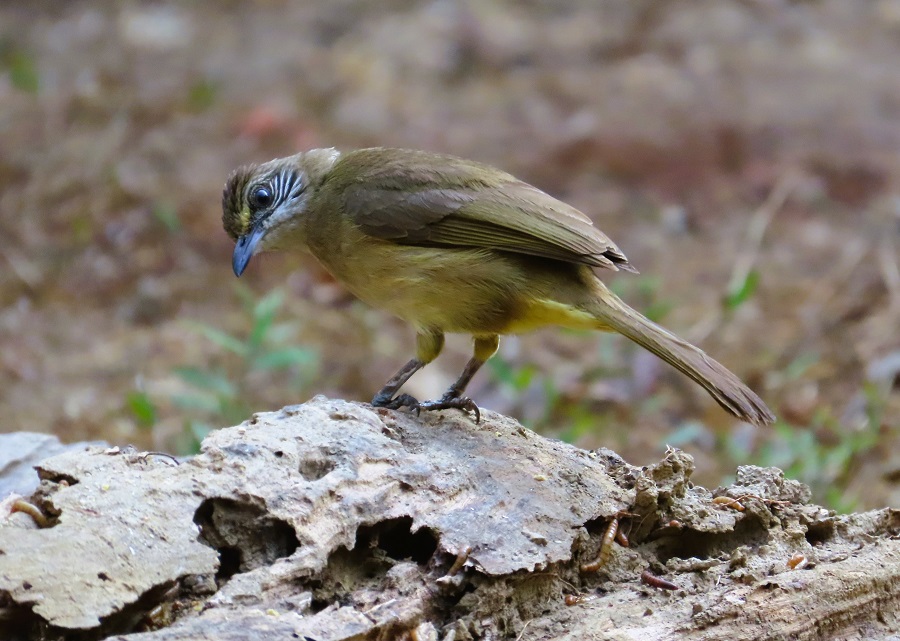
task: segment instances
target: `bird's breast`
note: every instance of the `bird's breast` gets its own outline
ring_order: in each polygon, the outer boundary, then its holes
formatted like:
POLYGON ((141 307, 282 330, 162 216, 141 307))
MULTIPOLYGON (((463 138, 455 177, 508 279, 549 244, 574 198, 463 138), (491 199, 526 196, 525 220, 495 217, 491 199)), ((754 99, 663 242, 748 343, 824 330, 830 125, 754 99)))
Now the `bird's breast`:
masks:
POLYGON ((581 311, 579 301, 589 291, 584 282, 597 279, 586 266, 489 249, 457 247, 425 247, 401 244, 368 236, 351 227, 343 226, 341 230, 320 228, 310 234, 310 249, 327 270, 361 300, 395 315, 419 328, 480 335, 520 333, 551 325, 579 328, 595 327, 597 320, 581 311))
POLYGON ((524 286, 523 277, 515 263, 490 250, 406 246, 371 238, 361 238, 323 252, 313 252, 324 266, 356 296, 371 305, 389 312, 420 328, 438 329, 446 332, 481 333, 504 333, 514 315, 524 286))

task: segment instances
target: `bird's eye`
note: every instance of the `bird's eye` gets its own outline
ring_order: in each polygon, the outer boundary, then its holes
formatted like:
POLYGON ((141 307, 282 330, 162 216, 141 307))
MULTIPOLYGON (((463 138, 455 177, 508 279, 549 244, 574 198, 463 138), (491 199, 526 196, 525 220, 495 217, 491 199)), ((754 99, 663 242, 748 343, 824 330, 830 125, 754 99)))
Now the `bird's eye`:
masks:
POLYGON ((273 203, 273 195, 269 188, 260 186, 254 189, 251 193, 249 199, 249 203, 254 210, 267 209, 273 203))

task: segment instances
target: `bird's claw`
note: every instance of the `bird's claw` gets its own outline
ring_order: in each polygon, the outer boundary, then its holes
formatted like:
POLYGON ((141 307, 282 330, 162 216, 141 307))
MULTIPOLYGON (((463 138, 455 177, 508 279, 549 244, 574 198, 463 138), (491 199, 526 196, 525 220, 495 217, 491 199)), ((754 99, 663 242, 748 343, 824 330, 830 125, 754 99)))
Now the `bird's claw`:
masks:
POLYGON ((480 410, 473 400, 464 396, 449 396, 445 395, 440 400, 420 402, 419 406, 421 410, 427 410, 458 409, 468 412, 474 413, 476 424, 480 423, 480 410))
POLYGON ((421 403, 415 398, 408 394, 401 394, 393 398, 382 398, 376 395, 371 404, 375 407, 383 407, 389 409, 397 410, 406 407, 415 412, 418 417, 421 409, 421 403))
POLYGON ((381 398, 377 396, 372 401, 372 406, 397 410, 405 407, 415 412, 418 417, 422 410, 428 411, 448 409, 457 409, 474 413, 476 424, 480 423, 480 411, 477 405, 470 398, 463 396, 444 396, 438 400, 420 402, 409 394, 401 394, 393 398, 381 398))

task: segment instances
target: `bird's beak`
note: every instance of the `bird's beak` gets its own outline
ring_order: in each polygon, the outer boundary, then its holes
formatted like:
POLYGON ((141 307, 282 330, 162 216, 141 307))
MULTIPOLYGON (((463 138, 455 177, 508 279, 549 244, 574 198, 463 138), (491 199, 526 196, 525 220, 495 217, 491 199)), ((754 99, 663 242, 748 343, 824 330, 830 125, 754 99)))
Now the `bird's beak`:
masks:
POLYGON ((232 262, 233 270, 236 276, 240 277, 253 255, 256 247, 266 232, 262 224, 257 223, 248 233, 238 238, 234 249, 232 262))

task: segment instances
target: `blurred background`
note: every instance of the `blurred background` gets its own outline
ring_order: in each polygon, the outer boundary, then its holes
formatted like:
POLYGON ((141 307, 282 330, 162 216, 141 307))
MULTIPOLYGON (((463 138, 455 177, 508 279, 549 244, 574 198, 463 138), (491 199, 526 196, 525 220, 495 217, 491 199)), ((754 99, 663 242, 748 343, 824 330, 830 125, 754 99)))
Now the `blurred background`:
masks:
MULTIPOLYGON (((696 481, 713 486, 728 479, 738 464, 776 465, 813 486, 816 500, 841 511, 900 503, 900 1, 789 0, 424 0, 182 3, 170 1, 0 2, 0 431, 49 431, 68 441, 97 438, 157 450, 190 453, 208 430, 320 394, 366 401, 413 352, 412 329, 355 301, 308 257, 263 255, 238 282, 230 269, 231 243, 221 228, 220 191, 234 167, 315 147, 402 146, 448 152, 497 165, 585 211, 623 249, 641 274, 602 275, 627 302, 708 351, 758 390, 781 419, 772 429, 749 428, 722 412, 698 386, 621 337, 553 330, 503 340, 500 352, 469 389, 482 407, 512 415, 540 432, 590 448, 608 446, 639 466, 657 461, 667 444, 684 448, 697 458, 696 481)), ((443 357, 413 378, 406 390, 422 398, 437 396, 454 379, 470 354, 467 337, 451 337, 443 357)))

